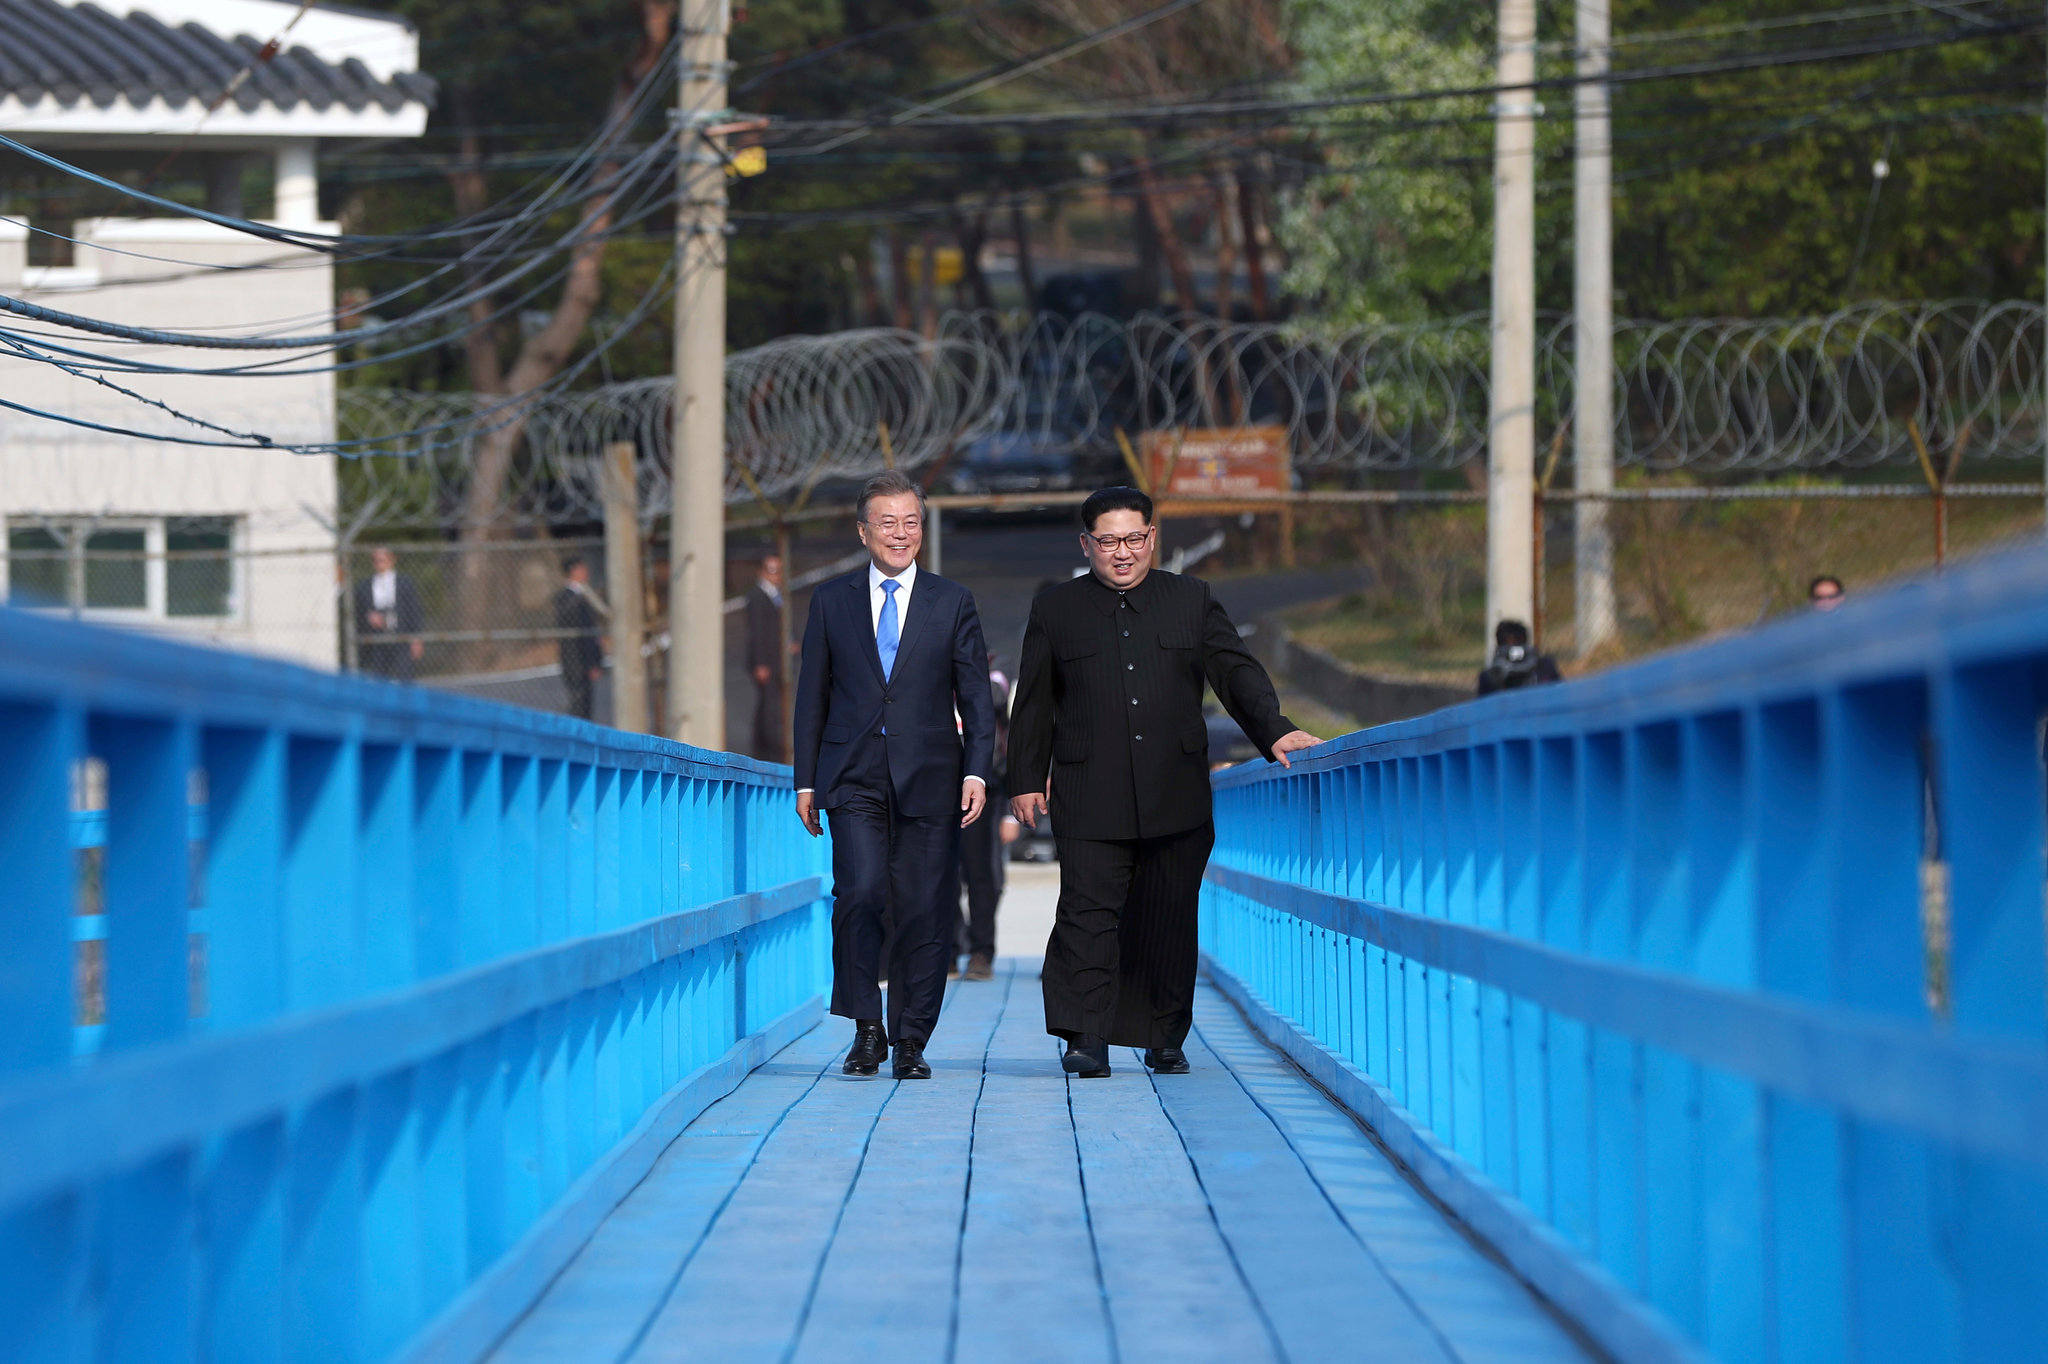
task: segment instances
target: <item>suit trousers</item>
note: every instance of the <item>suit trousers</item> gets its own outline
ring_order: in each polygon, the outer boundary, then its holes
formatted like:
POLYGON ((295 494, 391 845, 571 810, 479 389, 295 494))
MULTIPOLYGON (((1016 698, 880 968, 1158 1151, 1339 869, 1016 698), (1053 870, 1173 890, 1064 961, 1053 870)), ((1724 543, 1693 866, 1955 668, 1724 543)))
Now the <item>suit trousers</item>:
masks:
POLYGON ((1105 1038, 1112 1045, 1148 1048, 1182 1045, 1190 1030, 1199 957, 1197 897, 1214 839, 1213 822, 1158 838, 1104 841, 1056 836, 1061 872, 1061 888, 1042 977, 1047 1032, 1071 1040, 1083 1032, 1105 1038))
POLYGON ((881 981, 885 940, 889 946, 887 1028, 891 1040, 928 1041, 943 1002, 949 956, 958 915, 958 815, 914 818, 897 811, 886 787, 881 791, 856 790, 827 812, 831 828, 834 883, 832 1014, 857 1019, 885 1018, 881 981))
POLYGON ((987 804, 980 818, 961 832, 961 869, 968 910, 959 927, 958 950, 970 954, 994 955, 996 914, 1005 883, 1005 851, 1000 840, 1001 812, 1007 801, 996 785, 988 787, 987 804))

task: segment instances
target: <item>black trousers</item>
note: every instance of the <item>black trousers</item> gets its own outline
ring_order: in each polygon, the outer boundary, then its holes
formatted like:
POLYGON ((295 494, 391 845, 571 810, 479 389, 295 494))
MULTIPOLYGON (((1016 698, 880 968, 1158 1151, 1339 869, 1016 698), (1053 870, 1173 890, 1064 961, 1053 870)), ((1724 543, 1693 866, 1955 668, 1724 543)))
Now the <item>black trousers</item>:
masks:
POLYGON ((1000 832, 1005 798, 993 784, 988 791, 988 802, 980 819, 961 832, 960 863, 968 910, 960 927, 959 950, 970 954, 979 953, 994 957, 996 913, 1006 878, 1000 832))
POLYGON ((1212 822, 1160 838, 1104 841, 1056 836, 1061 870, 1061 889, 1042 976, 1047 1032, 1071 1040, 1080 1033, 1095 1034, 1115 1045, 1146 1048, 1182 1045, 1190 1029, 1198 961, 1198 894, 1215 835, 1212 822))
POLYGON ((942 1005, 957 910, 958 862, 958 815, 913 818, 898 812, 888 794, 859 791, 829 811, 834 874, 832 1014, 857 1019, 885 1018, 880 984, 885 938, 889 945, 887 1025, 891 1040, 928 1041, 942 1005))
POLYGON ((757 703, 752 729, 751 756, 769 762, 786 761, 786 746, 784 741, 783 690, 780 680, 772 680, 767 684, 756 684, 757 703))

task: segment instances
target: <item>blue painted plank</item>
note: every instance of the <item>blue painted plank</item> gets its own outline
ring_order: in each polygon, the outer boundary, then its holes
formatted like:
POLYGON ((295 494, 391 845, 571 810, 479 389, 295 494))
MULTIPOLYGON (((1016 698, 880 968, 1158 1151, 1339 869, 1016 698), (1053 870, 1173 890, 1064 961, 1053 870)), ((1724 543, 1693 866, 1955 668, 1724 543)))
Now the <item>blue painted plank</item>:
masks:
POLYGON ((1451 1360, 1444 1343, 1352 1235, 1283 1136, 1198 1036, 1188 1039, 1191 1075, 1161 1078, 1156 1086, 1163 1106, 1184 1141, 1223 1234, 1289 1358, 1303 1359, 1451 1360))
POLYGON ((1062 1360, 1083 1364, 1114 1359, 1096 1254, 1087 1219, 1073 1127, 1067 1107, 1067 1080, 1058 1063, 1059 1045, 1045 1033, 1035 969, 1021 973, 991 1047, 975 1124, 975 1171, 962 1234, 956 1359, 963 1361, 1062 1360))
POLYGON ((1136 1051, 1116 1050, 1113 1073, 1107 1080, 1075 1081, 1069 1088, 1089 1211, 1121 1360, 1174 1362, 1194 1359, 1273 1360, 1282 1358, 1274 1335, 1221 1233, 1207 1195, 1154 1086, 1177 1086, 1185 1077, 1151 1078, 1136 1051))
MULTIPOLYGON (((966 1198, 983 1062, 1006 1004, 1029 1008, 1034 981, 1015 979, 1014 963, 1007 963, 994 982, 957 982, 926 1053, 935 1073, 930 1083, 902 1084, 881 1114, 791 1358, 822 1363, 944 1359, 951 1342, 961 1212, 966 1198)), ((835 1042, 846 1043, 850 1029, 836 1018, 825 1028, 835 1042)))
POLYGON ((1367 1136, 1358 1123, 1246 1026, 1241 1016, 1212 988, 1204 987, 1197 996, 1197 1025, 1202 1042, 1244 1088, 1286 1140, 1355 1236, 1424 1320, 1465 1364, 1538 1364, 1589 1359, 1589 1353, 1529 1289, 1451 1225, 1367 1136))
POLYGON ((828 1066, 823 1079, 794 1106, 767 1139, 737 1189, 716 1218, 631 1357, 636 1361, 712 1360, 733 1362, 783 1359, 792 1344, 804 1303, 809 1299, 820 1264, 838 1228, 848 1192, 860 1168, 879 1114, 897 1087, 887 1078, 863 1081, 842 1077, 828 1066))
POLYGON ((751 1074, 733 1092, 707 1107, 663 1150, 646 1175, 616 1207, 490 1356, 494 1364, 620 1358, 652 1323, 713 1222, 772 1132, 829 1068, 835 1067, 842 1049, 830 1024, 811 1029, 751 1074))
POLYGON ((1614 1357, 1634 1361, 1699 1364, 1705 1357, 1661 1316, 1624 1289, 1593 1262, 1512 1200, 1503 1200, 1488 1183, 1369 1076, 1329 1054, 1273 1012, 1267 1004, 1210 958, 1210 978, 1256 1028, 1364 1122, 1421 1183, 1492 1245, 1521 1274, 1561 1308, 1614 1357))

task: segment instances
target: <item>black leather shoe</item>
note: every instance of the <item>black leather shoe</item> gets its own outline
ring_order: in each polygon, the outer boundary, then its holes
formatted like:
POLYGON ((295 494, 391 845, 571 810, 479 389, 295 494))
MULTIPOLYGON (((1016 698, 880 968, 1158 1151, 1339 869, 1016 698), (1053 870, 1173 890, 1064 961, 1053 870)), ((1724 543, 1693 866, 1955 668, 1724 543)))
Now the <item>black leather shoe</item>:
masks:
POLYGON ((1177 1047, 1149 1048, 1144 1054, 1144 1063, 1157 1074, 1188 1074, 1191 1068, 1182 1049, 1177 1047))
POLYGON ((923 1055, 923 1043, 912 1039, 899 1039, 895 1046, 893 1066, 893 1075, 896 1080, 931 1079, 932 1072, 923 1055))
POLYGON ((880 1020, 857 1020, 855 1040, 843 1064, 843 1072, 848 1075, 861 1076, 875 1076, 878 1072, 880 1063, 889 1055, 889 1046, 880 1020))
POLYGON ((1078 1078, 1102 1078, 1110 1076, 1111 1072, 1108 1056, 1108 1046, 1104 1039, 1091 1034, 1082 1034, 1069 1041, 1062 1063, 1064 1070, 1078 1078))

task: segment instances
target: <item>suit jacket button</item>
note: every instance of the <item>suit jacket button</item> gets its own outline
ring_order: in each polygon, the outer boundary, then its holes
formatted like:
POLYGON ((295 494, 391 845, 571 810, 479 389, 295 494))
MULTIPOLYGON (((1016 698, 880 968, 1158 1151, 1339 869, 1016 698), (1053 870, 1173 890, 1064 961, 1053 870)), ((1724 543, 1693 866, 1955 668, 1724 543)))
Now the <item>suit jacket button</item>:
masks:
POLYGON ((1142 741, 1142 734, 1138 734, 1133 737, 1138 741, 1142 741))

